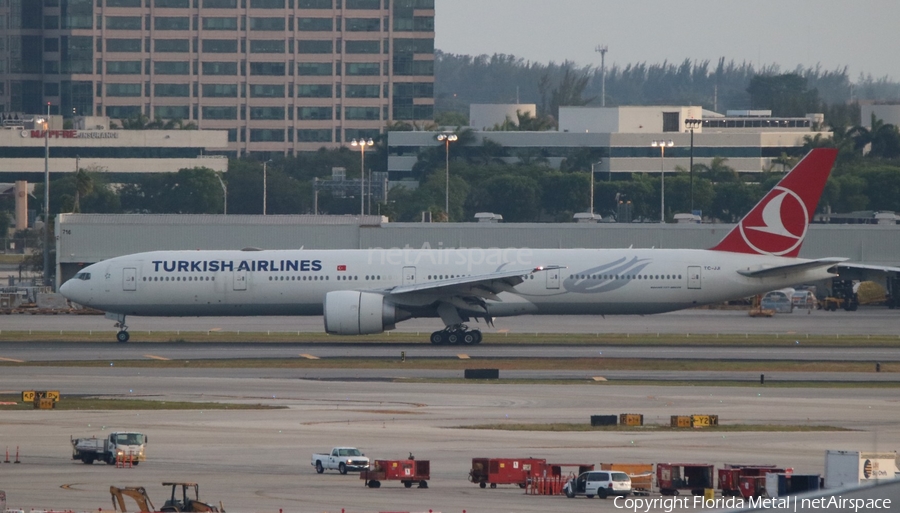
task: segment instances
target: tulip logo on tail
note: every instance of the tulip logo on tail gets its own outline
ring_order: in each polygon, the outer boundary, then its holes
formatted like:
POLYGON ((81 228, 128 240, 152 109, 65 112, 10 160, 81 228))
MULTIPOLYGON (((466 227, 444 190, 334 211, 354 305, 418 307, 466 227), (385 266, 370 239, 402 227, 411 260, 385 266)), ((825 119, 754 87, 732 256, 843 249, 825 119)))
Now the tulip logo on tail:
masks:
POLYGON ((872 461, 868 459, 864 461, 863 472, 865 479, 869 479, 872 477, 873 471, 873 466, 872 461))
POLYGON ((809 221, 809 213, 801 198, 794 191, 778 186, 773 189, 761 202, 762 209, 756 209, 743 219, 739 225, 741 236, 748 246, 758 253, 779 256, 789 254, 801 245, 806 235, 809 221))

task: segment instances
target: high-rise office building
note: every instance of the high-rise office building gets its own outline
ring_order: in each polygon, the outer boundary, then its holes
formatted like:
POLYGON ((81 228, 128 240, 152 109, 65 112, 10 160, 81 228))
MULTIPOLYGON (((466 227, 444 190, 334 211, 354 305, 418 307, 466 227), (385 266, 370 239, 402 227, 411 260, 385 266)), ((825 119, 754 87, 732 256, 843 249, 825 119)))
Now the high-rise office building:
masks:
POLYGON ((423 122, 433 119, 434 95, 434 0, 0 0, 0 109, 9 112, 42 113, 49 102, 52 113, 67 116, 106 116, 116 119, 135 118, 142 114, 151 119, 180 119, 206 129, 228 129, 229 153, 237 155, 253 152, 292 153, 338 146, 353 139, 373 137, 392 121, 423 122))

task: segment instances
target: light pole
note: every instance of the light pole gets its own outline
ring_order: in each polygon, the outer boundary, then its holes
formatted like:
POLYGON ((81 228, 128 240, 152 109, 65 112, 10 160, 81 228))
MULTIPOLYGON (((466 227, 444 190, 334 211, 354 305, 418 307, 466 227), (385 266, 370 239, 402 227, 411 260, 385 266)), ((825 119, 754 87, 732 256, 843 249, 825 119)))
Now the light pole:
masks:
POLYGON ((45 144, 44 161, 44 200, 43 204, 44 214, 44 235, 43 260, 44 286, 50 286, 50 238, 49 207, 50 180, 49 169, 49 134, 50 108, 51 104, 47 102, 47 117, 43 120, 39 118, 36 121, 43 124, 45 144))
POLYGON ((661 223, 665 223, 665 209, 664 202, 665 196, 664 173, 664 155, 666 147, 673 147, 675 143, 671 140, 667 141, 657 141, 655 140, 651 142, 651 147, 659 147, 661 151, 661 223))
POLYGON ((365 186, 366 182, 365 177, 365 171, 364 160, 366 147, 370 147, 374 146, 374 142, 370 137, 368 140, 361 138, 358 140, 354 138, 351 142, 351 146, 360 148, 361 156, 361 194, 360 199, 361 203, 360 216, 365 215, 365 186))
POLYGON ((594 211, 594 194, 595 194, 594 190, 595 186, 594 179, 594 169, 595 165, 599 165, 602 161, 600 161, 595 163, 591 163, 590 189, 590 208, 589 212, 593 217, 594 211))
POLYGON ((219 181, 223 191, 223 200, 224 204, 223 209, 223 215, 227 215, 227 188, 225 183, 219 173, 215 173, 215 175, 219 181))
POLYGON ((685 119, 685 127, 690 133, 690 158, 689 165, 690 187, 690 196, 691 214, 695 213, 694 212, 693 178, 693 159, 694 137, 694 130, 699 128, 702 124, 702 120, 698 119, 694 119, 685 119))
POLYGON ((595 51, 601 53, 601 107, 605 107, 605 55, 608 51, 608 47, 604 45, 598 45, 595 49, 595 51))
POLYGON ((458 136, 455 134, 439 134, 436 138, 439 142, 444 142, 445 148, 445 211, 447 215, 447 219, 449 222, 449 144, 458 140, 458 136))
POLYGON ((267 215, 267 165, 271 160, 263 161, 263 216, 267 215))

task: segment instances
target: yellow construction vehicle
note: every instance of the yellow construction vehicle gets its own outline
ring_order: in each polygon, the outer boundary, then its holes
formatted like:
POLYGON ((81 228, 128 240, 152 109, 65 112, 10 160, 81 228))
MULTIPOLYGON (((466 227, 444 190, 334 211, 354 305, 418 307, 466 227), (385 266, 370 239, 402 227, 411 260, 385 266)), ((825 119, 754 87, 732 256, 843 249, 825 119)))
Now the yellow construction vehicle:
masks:
POLYGON ((113 511, 119 511, 122 513, 128 513, 125 505, 124 496, 130 497, 137 503, 139 513, 148 513, 156 511, 144 487, 131 487, 119 488, 111 485, 110 490, 113 507, 113 511))
POLYGON ((171 497, 165 502, 160 511, 168 513, 198 512, 221 513, 225 513, 223 505, 220 500, 219 507, 210 505, 199 500, 199 485, 195 483, 188 483, 184 482, 180 483, 170 482, 172 483, 163 483, 163 486, 171 486, 171 497), (180 499, 175 496, 180 486, 182 491, 180 499), (188 489, 193 489, 193 498, 189 497, 188 489))

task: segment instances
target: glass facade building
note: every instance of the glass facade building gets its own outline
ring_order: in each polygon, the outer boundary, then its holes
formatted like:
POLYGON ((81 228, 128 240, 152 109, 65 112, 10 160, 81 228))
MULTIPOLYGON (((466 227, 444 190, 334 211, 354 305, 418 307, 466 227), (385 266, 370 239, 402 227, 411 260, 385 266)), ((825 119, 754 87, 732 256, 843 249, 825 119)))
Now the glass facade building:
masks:
POLYGON ((434 118, 434 0, 0 0, 0 110, 5 112, 42 113, 50 103, 52 115, 85 116, 176 118, 195 123, 202 129, 230 130, 228 154, 241 155, 252 152, 290 154, 346 144, 352 137, 377 135, 392 121, 427 122, 434 118))

